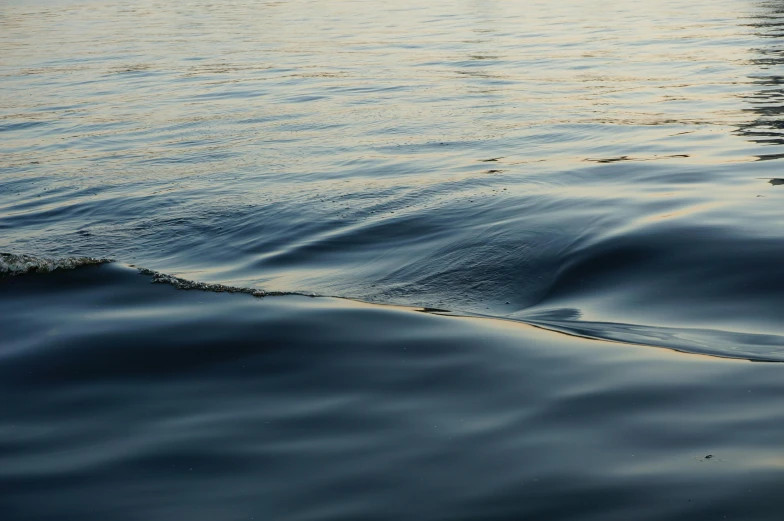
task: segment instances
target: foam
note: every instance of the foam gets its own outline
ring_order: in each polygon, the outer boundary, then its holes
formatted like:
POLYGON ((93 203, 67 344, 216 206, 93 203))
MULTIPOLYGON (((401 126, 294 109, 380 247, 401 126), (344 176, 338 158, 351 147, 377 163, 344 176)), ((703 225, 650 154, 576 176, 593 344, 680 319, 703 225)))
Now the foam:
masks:
POLYGON ((239 293, 249 294, 255 297, 290 295, 298 293, 274 292, 268 292, 261 289, 255 288, 232 286, 194 281, 189 280, 145 268, 137 268, 140 273, 145 275, 152 276, 152 283, 169 284, 180 290, 194 290, 214 292, 239 293))
POLYGON ((0 253, 0 276, 13 276, 39 272, 51 272, 57 270, 70 270, 85 266, 98 265, 114 262, 110 259, 105 258, 83 257, 75 257, 55 258, 39 257, 28 255, 21 255, 6 253, 0 253))

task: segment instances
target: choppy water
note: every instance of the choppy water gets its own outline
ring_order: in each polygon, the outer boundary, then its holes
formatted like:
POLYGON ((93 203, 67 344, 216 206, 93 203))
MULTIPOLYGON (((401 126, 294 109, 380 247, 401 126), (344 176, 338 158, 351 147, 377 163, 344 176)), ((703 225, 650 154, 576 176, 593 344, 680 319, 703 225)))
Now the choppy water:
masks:
POLYGON ((574 519, 777 519, 776 498, 763 496, 780 483, 776 398, 776 366, 691 358, 650 347, 759 361, 784 361, 784 233, 784 2, 741 0, 577 1, 202 1, 6 0, 0 6, 0 250, 2 275, 73 267, 87 259, 115 259, 116 264, 58 273, 0 277, 0 390, 18 399, 0 425, 0 483, 14 492, 6 501, 19 519, 247 519, 489 518, 574 519), (526 322, 537 327, 358 306, 347 301, 289 296, 256 302, 250 296, 290 294, 330 296, 526 322), (456 422, 426 442, 412 428, 437 411, 464 407, 460 413, 476 433, 460 440, 456 422), (411 374, 374 391, 393 355, 417 345, 424 353, 411 374), (516 484, 548 474, 548 492, 515 502, 516 484), (611 457, 618 441, 649 457, 645 467, 631 467, 611 457), (284 418, 294 426, 251 442, 265 415, 284 418), (730 466, 697 459, 712 444, 738 456, 730 466), (147 285, 151 273, 161 283, 251 295, 215 295, 147 285), (179 458, 170 446, 201 427, 207 430, 179 458), (537 460, 544 439, 551 449, 544 469, 497 462, 537 460), (652 498, 681 491, 698 503, 661 505, 652 498), (587 442, 605 467, 570 452, 587 442), (468 390, 495 388, 504 398, 472 399, 468 390), (528 378, 540 393, 516 410, 511 397, 529 396, 528 378), (106 498, 90 511, 76 491, 106 498), (191 476, 182 465, 191 457, 208 462, 191 476), (570 396, 589 401, 581 416, 568 406, 570 396), (101 362, 102 350, 115 347, 117 362, 101 362), (366 496, 358 493, 366 479, 379 486, 366 496), (637 411, 634 398, 638 390, 650 406, 637 411), (554 416, 530 424, 534 409, 554 416), (758 487, 737 484, 744 471, 758 487), (352 437, 350 430, 366 420, 368 429, 352 437))

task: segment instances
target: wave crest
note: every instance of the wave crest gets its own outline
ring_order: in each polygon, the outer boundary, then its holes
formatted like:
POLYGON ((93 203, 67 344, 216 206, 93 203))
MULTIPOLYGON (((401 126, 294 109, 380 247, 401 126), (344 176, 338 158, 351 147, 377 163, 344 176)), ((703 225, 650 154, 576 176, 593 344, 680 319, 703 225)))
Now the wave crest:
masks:
POLYGON ((212 292, 241 293, 249 294, 255 297, 293 295, 301 295, 315 297, 315 294, 307 294, 292 292, 270 292, 256 288, 232 286, 194 281, 155 271, 150 269, 136 267, 141 274, 152 276, 152 283, 169 284, 180 290, 195 290, 212 292))

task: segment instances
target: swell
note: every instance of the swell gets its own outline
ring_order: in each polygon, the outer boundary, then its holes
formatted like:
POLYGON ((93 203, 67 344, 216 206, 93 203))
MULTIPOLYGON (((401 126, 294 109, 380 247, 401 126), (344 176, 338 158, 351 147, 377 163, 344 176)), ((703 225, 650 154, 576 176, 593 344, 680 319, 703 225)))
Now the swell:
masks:
MULTIPOLYGON (((526 324, 553 332, 588 339, 675 350, 680 352, 761 362, 784 362, 784 336, 773 334, 762 334, 705 328, 667 327, 604 321, 583 321, 581 311, 573 308, 552 309, 539 312, 534 311, 518 317, 505 316, 481 315, 425 307, 416 311, 442 314, 454 317, 467 316, 506 320, 526 324)), ((109 259, 89 257, 70 257, 58 259, 2 253, 0 257, 0 276, 11 276, 69 270, 115 262, 109 259)), ((191 290, 218 293, 240 293, 259 298, 274 296, 295 295, 314 297, 321 296, 311 293, 274 291, 269 292, 259 288, 236 286, 195 281, 141 267, 127 266, 150 278, 152 284, 167 284, 179 290, 191 290)))

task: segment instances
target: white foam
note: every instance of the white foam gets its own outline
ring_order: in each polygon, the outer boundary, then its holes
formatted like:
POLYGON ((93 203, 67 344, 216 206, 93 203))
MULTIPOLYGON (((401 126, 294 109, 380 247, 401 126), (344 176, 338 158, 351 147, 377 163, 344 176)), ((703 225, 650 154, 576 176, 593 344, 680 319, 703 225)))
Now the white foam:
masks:
POLYGON ((262 297, 270 295, 279 295, 283 293, 268 293, 263 290, 254 288, 230 286, 219 284, 214 284, 195 281, 192 281, 144 268, 138 268, 139 272, 143 274, 152 276, 152 283, 168 284, 173 286, 178 289, 187 290, 195 290, 215 292, 240 293, 244 293, 252 295, 256 297, 262 297))
POLYGON ((112 259, 88 257, 76 257, 56 258, 38 257, 27 255, 20 255, 5 253, 0 253, 0 276, 10 276, 19 275, 36 272, 51 272, 57 270, 69 270, 84 266, 98 265, 112 262, 112 259))

